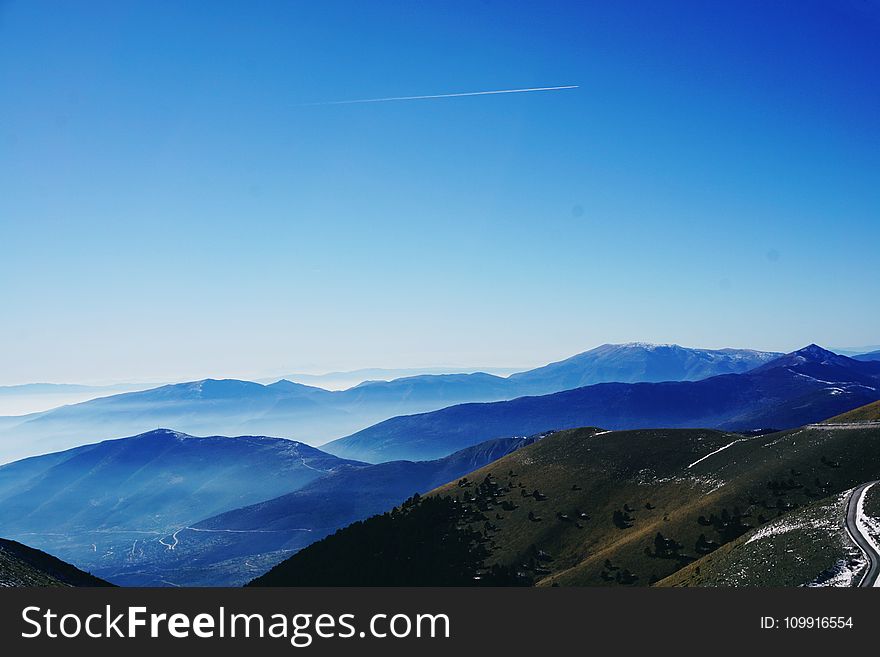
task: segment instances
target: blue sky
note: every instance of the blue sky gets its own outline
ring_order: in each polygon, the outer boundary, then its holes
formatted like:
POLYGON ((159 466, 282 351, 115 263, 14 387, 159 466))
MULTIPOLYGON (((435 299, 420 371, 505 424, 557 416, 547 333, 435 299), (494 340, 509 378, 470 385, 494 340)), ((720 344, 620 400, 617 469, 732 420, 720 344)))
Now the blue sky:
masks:
POLYGON ((523 366, 546 362, 607 342, 636 340, 788 350, 810 342, 840 346, 878 343, 880 244, 880 10, 875 2, 596 3, 426 2, 29 2, 0 3, 0 383, 200 378, 378 366, 523 366), (575 84, 577 90, 351 105, 311 105, 315 102, 575 84))

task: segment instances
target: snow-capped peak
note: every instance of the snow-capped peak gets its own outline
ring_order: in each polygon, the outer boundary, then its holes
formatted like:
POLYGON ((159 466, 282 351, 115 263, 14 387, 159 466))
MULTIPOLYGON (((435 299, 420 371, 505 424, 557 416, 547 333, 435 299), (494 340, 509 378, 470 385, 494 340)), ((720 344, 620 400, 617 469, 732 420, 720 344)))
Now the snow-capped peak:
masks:
POLYGON ((658 349, 673 348, 680 348, 678 344, 664 343, 634 342, 620 344, 619 347, 634 348, 639 348, 651 351, 658 349))
POLYGON ((140 435, 143 436, 148 436, 152 438, 171 438, 180 441, 182 441, 192 437, 190 435, 170 429, 161 428, 153 430, 140 435))
POLYGON ((821 362, 838 357, 838 355, 815 344, 811 344, 792 353, 793 356, 803 359, 805 361, 821 362))

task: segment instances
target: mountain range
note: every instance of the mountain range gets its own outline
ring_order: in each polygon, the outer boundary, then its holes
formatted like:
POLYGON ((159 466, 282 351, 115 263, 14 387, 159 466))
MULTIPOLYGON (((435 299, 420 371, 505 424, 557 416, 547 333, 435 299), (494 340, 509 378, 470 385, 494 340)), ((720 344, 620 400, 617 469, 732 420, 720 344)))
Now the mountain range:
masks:
MULTIPOLYGON (((0 417, 0 463, 61 450, 87 443, 145 432, 157 427, 172 427, 185 433, 207 435, 269 435, 291 438, 314 445, 345 436, 392 417, 435 410, 465 402, 507 400, 526 395, 542 395, 600 381, 652 381, 697 379, 714 374, 743 372, 772 360, 777 354, 747 350, 718 350, 688 349, 674 345, 631 344, 605 345, 562 361, 505 378, 485 373, 419 375, 387 381, 370 381, 342 391, 332 391, 282 380, 268 385, 238 380, 207 380, 162 386, 148 390, 115 395, 20 417, 0 417)), ((432 458, 450 453, 446 452, 415 458, 432 458)))
POLYGON ((616 430, 655 427, 705 427, 736 430, 783 429, 818 421, 880 398, 880 362, 855 360, 812 345, 740 374, 725 374, 697 381, 646 383, 604 383, 542 396, 530 396, 502 402, 462 404, 427 413, 393 418, 321 447, 338 456, 372 462, 400 459, 431 459, 494 437, 594 425, 616 430))
POLYGON ((347 371, 337 371, 320 374, 297 373, 287 374, 280 377, 261 379, 257 382, 269 384, 280 379, 284 379, 311 386, 319 387, 329 390, 344 390, 365 383, 384 381, 389 381, 400 378, 425 375, 462 374, 481 372, 501 376, 506 376, 524 370, 520 368, 466 368, 428 367, 426 368, 365 368, 347 371))
MULTIPOLYGON (((171 385, 63 408, 30 419, 38 428, 83 422, 84 406, 106 430, 160 416, 176 423, 265 422, 326 412, 328 395, 345 403, 335 408, 388 408, 433 400, 445 409, 395 417, 318 448, 300 442, 257 435, 195 437, 176 430, 157 429, 122 439, 94 441, 72 448, 0 465, 0 535, 52 553, 113 583, 127 585, 238 585, 266 572, 301 549, 305 563, 318 584, 327 572, 313 561, 329 540, 332 555, 347 554, 349 541, 399 540, 393 552, 405 556, 413 530, 399 522, 411 514, 434 541, 471 523, 455 505, 407 499, 439 487, 446 495, 459 494, 458 479, 480 477, 488 465, 494 478, 512 480, 522 468, 544 496, 546 489, 583 507, 624 492, 637 466, 646 483, 688 479, 680 460, 693 457, 685 471, 718 452, 737 456, 740 444, 773 446, 761 436, 807 424, 805 430, 772 434, 784 442, 806 434, 813 443, 827 437, 856 436, 854 445, 863 450, 861 429, 871 435, 880 393, 880 362, 851 359, 812 345, 789 354, 699 352, 671 345, 634 344, 602 348, 506 379, 482 373, 414 376, 332 392, 283 380, 270 385, 230 380, 171 385), (623 377, 658 381, 601 383, 490 403, 445 404, 457 397, 569 386, 610 375, 612 366, 623 377), (606 473, 584 496, 573 492, 588 487, 569 478, 567 467, 606 473), (686 377, 720 369, 725 373, 694 381, 667 381, 664 374, 686 377), (364 519, 393 509, 381 516, 383 529, 364 519), (562 446, 545 452, 542 444, 562 446), (557 485, 570 485, 571 496, 557 485)), ((486 553, 477 560, 498 567, 477 576, 500 584, 539 581, 555 568, 534 564, 520 540, 534 535, 534 520, 518 520, 508 549, 496 540, 477 540, 486 553), (516 559, 532 563, 524 579, 517 575, 516 559)), ((687 491, 672 482, 649 501, 651 505, 687 491)), ((464 550, 455 576, 470 572, 477 556, 464 550)), ((832 442, 821 463, 853 458, 854 453, 837 451, 832 442)), ((504 505, 495 510, 484 519, 490 525, 507 517, 504 505)), ((649 579, 655 581, 679 572, 657 567, 649 579)), ((759 461, 760 449, 749 457, 756 472, 772 466, 759 461)), ((629 561, 626 567, 631 574, 656 563, 629 561)), ((276 573, 260 583, 288 581, 276 573)), ((564 576, 561 583, 593 582, 564 576)), ((560 515, 571 517, 567 510, 550 505, 560 515)), ((375 577, 391 575, 377 568, 375 577)))
POLYGON ((156 384, 131 383, 97 386, 74 384, 32 383, 20 385, 0 386, 0 416, 12 416, 30 414, 41 412, 64 405, 79 403, 100 397, 156 387, 156 384))

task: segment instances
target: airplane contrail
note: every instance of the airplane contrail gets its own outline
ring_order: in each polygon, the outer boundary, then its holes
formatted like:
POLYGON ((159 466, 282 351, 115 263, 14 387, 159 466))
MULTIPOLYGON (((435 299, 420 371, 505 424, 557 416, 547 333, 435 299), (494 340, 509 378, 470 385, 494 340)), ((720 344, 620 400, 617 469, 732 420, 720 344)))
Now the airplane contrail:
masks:
POLYGON ((580 85, 567 85, 561 86, 496 90, 427 95, 393 97, 347 100, 317 102, 313 103, 306 103, 307 106, 371 103, 427 99, 447 98, 473 96, 550 91, 576 89, 580 85))

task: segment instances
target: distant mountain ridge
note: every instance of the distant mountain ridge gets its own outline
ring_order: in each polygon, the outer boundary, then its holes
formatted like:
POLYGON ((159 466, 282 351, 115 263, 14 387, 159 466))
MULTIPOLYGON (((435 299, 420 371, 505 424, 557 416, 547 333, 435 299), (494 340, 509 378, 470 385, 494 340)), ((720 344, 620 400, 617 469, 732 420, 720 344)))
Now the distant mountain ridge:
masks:
MULTIPOLYGON (((96 386, 76 384, 36 383, 0 386, 0 415, 10 419, 15 417, 49 410, 63 405, 83 402, 94 398, 156 387, 156 385, 134 383, 96 386)), ((4 422, 0 420, 0 428, 4 422)))
POLYGON ((604 383, 541 396, 525 397, 503 402, 458 405, 429 413, 397 417, 323 446, 329 453, 370 462, 399 459, 435 458, 471 444, 499 436, 587 426, 601 426, 615 430, 658 427, 702 427, 742 430, 771 427, 781 429, 817 422, 880 398, 880 363, 857 361, 812 345, 740 374, 728 374, 691 382, 634 383, 604 383))
MULTIPOLYGON (((301 373, 285 374, 281 378, 302 384, 315 386, 330 390, 344 390, 364 383, 385 382, 408 377, 428 375, 486 373, 502 377, 517 372, 524 371, 523 368, 496 367, 480 368, 467 367, 463 368, 447 367, 427 367, 425 368, 363 368, 355 370, 330 372, 322 374, 311 374, 301 373)), ((278 379, 259 379, 260 383, 270 383, 278 379)))
POLYGON ((637 343, 607 344, 558 362, 526 372, 511 375, 510 380, 531 384, 533 394, 542 394, 607 382, 633 383, 638 382, 691 381, 729 373, 742 373, 778 358, 781 353, 739 349, 725 349, 717 350, 686 348, 673 344, 637 343), (548 384, 542 389, 541 383, 548 384))
POLYGON ((369 381, 343 391, 333 391, 283 380, 268 385, 238 380, 206 380, 162 386, 147 390, 114 395, 19 418, 0 418, 0 463, 61 450, 92 441, 137 434, 158 426, 170 426, 191 434, 239 435, 244 434, 290 437, 313 445, 344 436, 395 416, 426 412, 462 403, 507 400, 526 395, 547 394, 583 385, 583 382, 688 379, 713 374, 744 371, 765 363, 773 354, 748 350, 715 350, 689 349, 673 345, 652 345, 633 343, 626 345, 605 345, 565 360, 505 378, 486 373, 417 375, 388 381, 369 381))
POLYGON ((854 359, 862 361, 876 361, 880 360, 880 350, 870 352, 853 356, 854 359))

